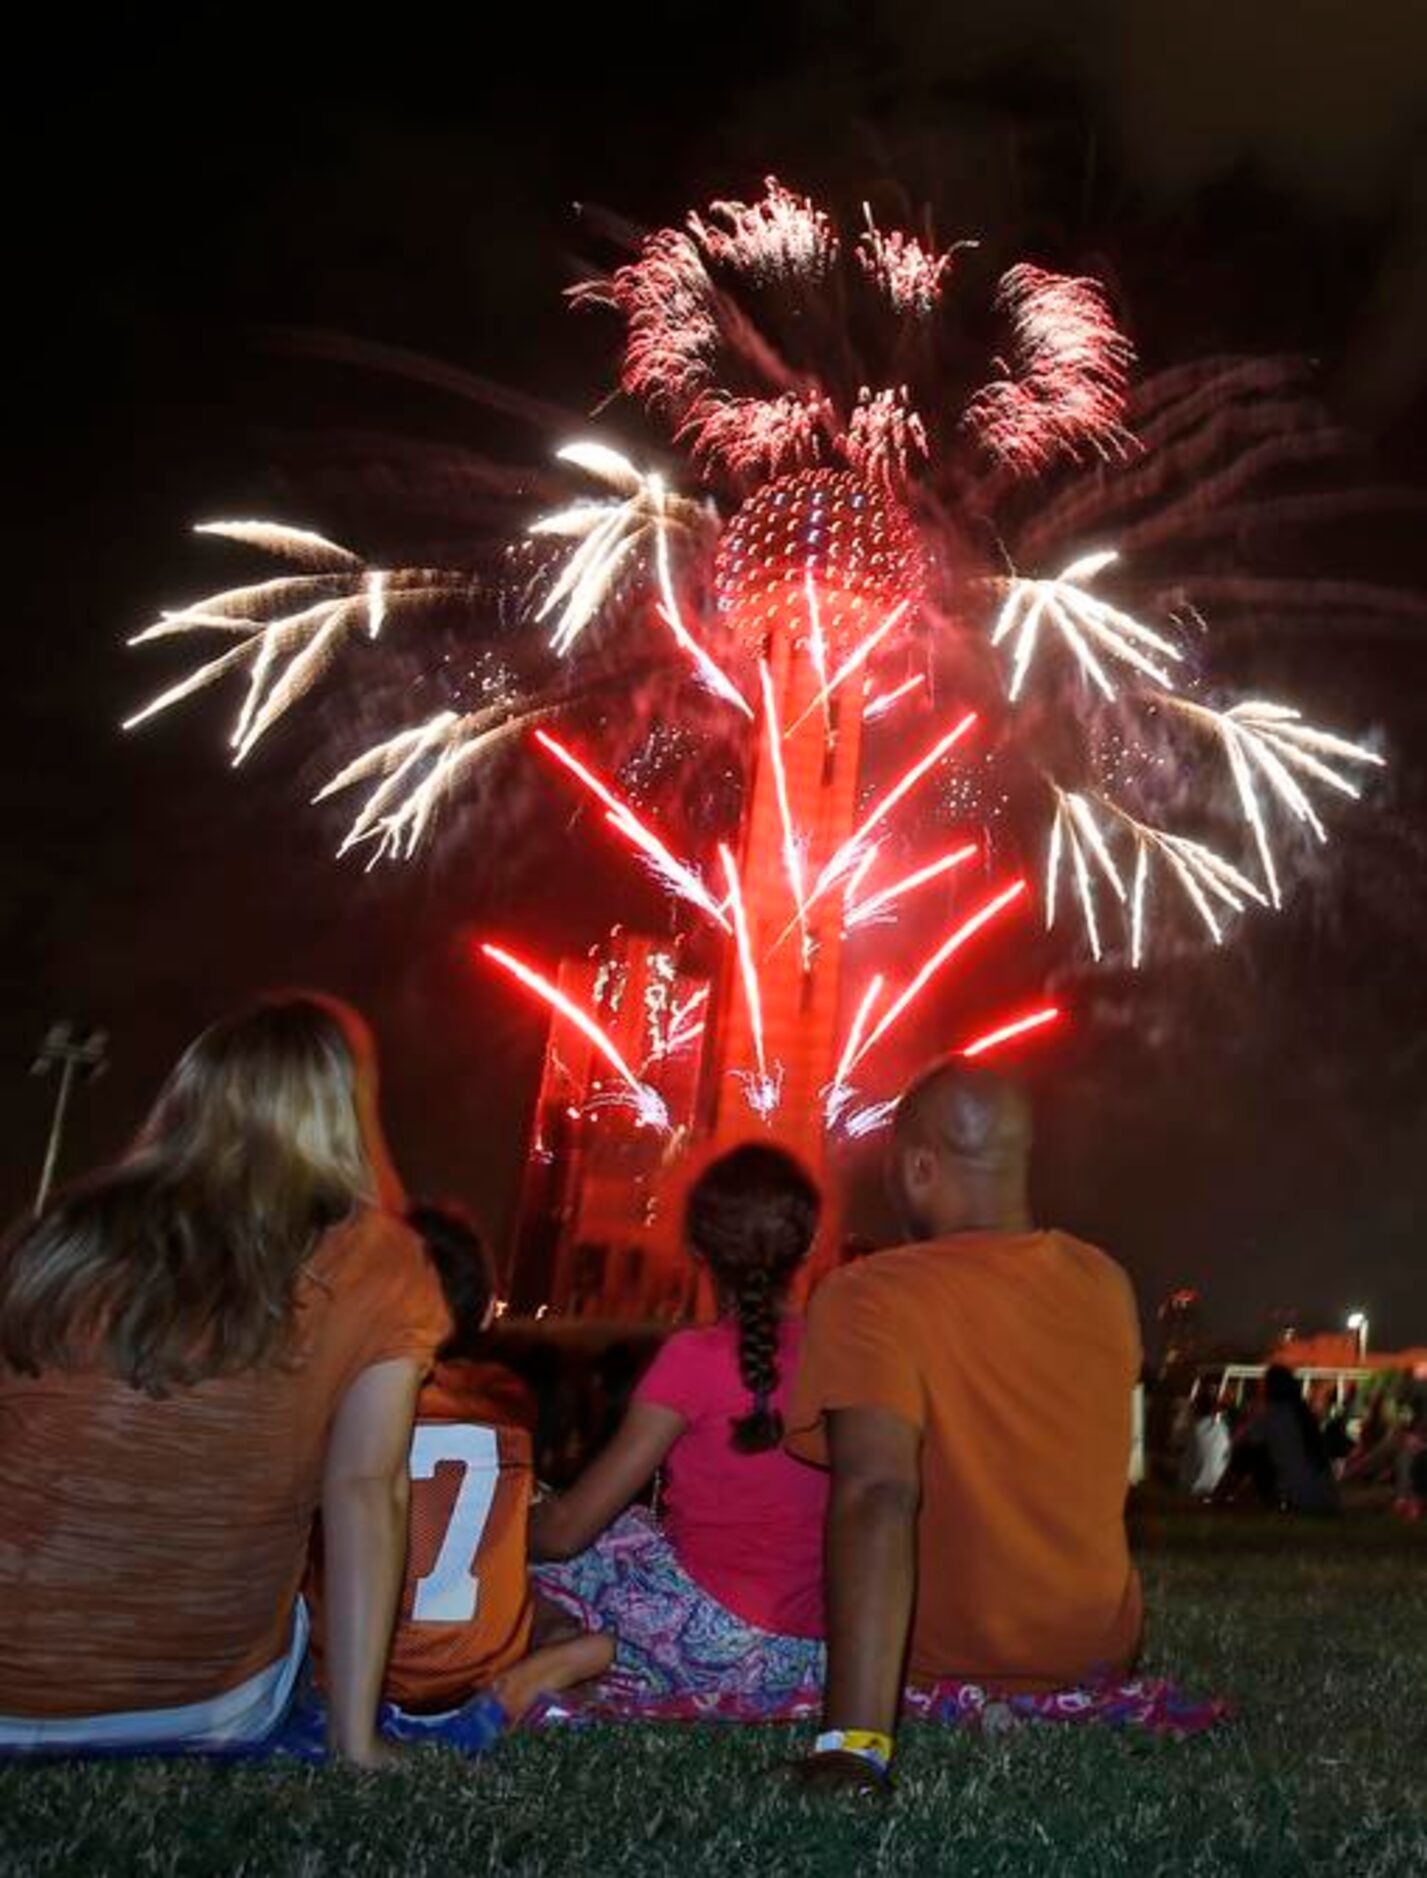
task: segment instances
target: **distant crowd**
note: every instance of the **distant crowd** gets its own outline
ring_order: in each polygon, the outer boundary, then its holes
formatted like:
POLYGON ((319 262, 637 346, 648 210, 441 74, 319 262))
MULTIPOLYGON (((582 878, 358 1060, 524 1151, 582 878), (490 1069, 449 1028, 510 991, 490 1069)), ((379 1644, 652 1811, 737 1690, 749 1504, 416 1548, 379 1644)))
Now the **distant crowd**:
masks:
POLYGON ((1323 1385, 1310 1397, 1292 1368, 1275 1362, 1266 1368, 1256 1400, 1247 1404, 1225 1401, 1212 1383, 1199 1382, 1184 1403, 1175 1441, 1179 1449, 1178 1483, 1182 1491, 1219 1506, 1251 1502, 1290 1511, 1327 1513, 1339 1510, 1344 1486, 1389 1488, 1391 1510, 1402 1519, 1419 1520, 1427 1506, 1427 1385, 1404 1375, 1369 1390, 1350 1382, 1340 1395, 1323 1385))

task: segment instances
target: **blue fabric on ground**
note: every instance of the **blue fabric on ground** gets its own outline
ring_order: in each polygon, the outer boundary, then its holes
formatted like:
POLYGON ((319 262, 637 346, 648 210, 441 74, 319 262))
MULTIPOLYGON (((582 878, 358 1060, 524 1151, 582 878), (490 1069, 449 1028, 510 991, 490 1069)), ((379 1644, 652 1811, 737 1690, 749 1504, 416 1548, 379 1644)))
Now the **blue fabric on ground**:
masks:
MULTIPOLYGON (((318 1763, 328 1759, 326 1744, 327 1709, 322 1699, 310 1693, 297 1697, 281 1725, 261 1741, 195 1749, 176 1743, 168 1746, 151 1744, 83 1750, 27 1749, 0 1753, 0 1759, 43 1761, 180 1757, 225 1762, 260 1762, 277 1759, 318 1763)), ((383 1739, 401 1744, 444 1746, 473 1759, 487 1752, 508 1726, 505 1711, 493 1695, 483 1692, 457 1710, 433 1716, 413 1715, 385 1702, 378 1712, 378 1730, 383 1739)))

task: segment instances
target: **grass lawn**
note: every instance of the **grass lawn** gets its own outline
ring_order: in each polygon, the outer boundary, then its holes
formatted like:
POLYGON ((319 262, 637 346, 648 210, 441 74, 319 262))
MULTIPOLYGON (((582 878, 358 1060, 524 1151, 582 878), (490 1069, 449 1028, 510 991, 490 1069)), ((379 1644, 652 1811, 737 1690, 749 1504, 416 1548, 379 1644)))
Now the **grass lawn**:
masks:
POLYGON ((1346 1878, 1406 1878, 1427 1873, 1427 1525, 1406 1529, 1379 1512, 1325 1523, 1147 1510, 1136 1522, 1152 1624, 1147 1670, 1174 1675, 1193 1693, 1227 1693, 1239 1704, 1239 1720, 1216 1736, 1176 1745, 1093 1729, 1039 1727, 985 1740, 924 1727, 904 1730, 899 1795, 887 1810, 809 1801, 780 1792, 766 1771, 807 1738, 806 1729, 626 1728, 513 1739, 482 1765, 431 1754, 388 1776, 140 1762, 71 1769, 0 1767, 0 1873, 438 1874, 533 1873, 827 1874, 850 1878, 869 1872, 1033 1875, 1339 1872, 1346 1878))

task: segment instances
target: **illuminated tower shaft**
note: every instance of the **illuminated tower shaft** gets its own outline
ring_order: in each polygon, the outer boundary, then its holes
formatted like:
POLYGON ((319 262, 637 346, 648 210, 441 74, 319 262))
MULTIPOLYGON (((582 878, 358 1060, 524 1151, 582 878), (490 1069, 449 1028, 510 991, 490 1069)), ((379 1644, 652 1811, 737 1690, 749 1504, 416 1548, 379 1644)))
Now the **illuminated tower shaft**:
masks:
MULTIPOLYGON (((750 939, 760 982, 764 1059, 781 1092, 769 1129, 819 1172, 824 1158, 824 1102, 836 1068, 840 1045, 842 894, 836 889, 819 898, 799 922, 789 868, 783 805, 765 724, 751 759, 739 861, 750 939)), ((816 703, 824 682, 810 651, 807 635, 780 630, 768 636, 765 649, 778 721, 783 730, 782 759, 789 822, 800 845, 800 874, 805 898, 826 864, 849 837, 855 824, 862 730, 860 677, 849 682, 825 706, 816 703)), ((715 1137, 724 1143, 762 1132, 745 1094, 745 1078, 756 1069, 758 1055, 747 997, 731 954, 711 1054, 715 1084, 715 1137)))
POLYGON ((747 1100, 747 1078, 763 1069, 781 1092, 767 1114, 769 1129, 820 1171, 825 1157, 825 1105, 840 1057, 843 878, 818 895, 819 877, 856 831, 862 735, 863 659, 920 597, 923 572, 911 518, 886 488, 846 470, 817 469, 776 478, 760 487, 732 518, 721 545, 715 580, 719 605, 731 632, 767 674, 775 721, 770 734, 766 693, 751 753, 739 867, 762 1014, 762 1064, 748 987, 732 960, 725 971, 721 1010, 711 1042, 715 1138, 723 1143, 760 1132, 760 1119, 747 1100), (789 864, 790 836, 799 858, 789 864))

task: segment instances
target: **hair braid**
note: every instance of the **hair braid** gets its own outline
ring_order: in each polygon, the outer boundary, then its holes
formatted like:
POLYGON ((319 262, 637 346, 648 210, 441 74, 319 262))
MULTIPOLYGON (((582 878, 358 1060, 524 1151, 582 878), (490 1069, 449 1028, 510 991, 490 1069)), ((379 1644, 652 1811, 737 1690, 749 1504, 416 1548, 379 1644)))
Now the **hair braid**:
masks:
POLYGON ((750 1413, 731 1420, 731 1444, 741 1453, 758 1453, 776 1446, 783 1435, 783 1419, 771 1402, 779 1382, 778 1357, 781 1307, 794 1274, 808 1254, 817 1225, 819 1191, 795 1159, 774 1145, 758 1143, 734 1149, 710 1164, 691 1189, 686 1211, 686 1230, 693 1249, 707 1264, 725 1311, 732 1315, 737 1327, 739 1375, 753 1399, 750 1413))
POLYGON ((783 1435, 783 1420, 771 1400, 778 1384, 778 1292, 767 1267, 754 1267, 741 1277, 733 1302, 737 1321, 739 1374, 753 1398, 753 1411, 732 1421, 732 1445, 742 1453, 762 1452, 777 1445, 783 1435))

